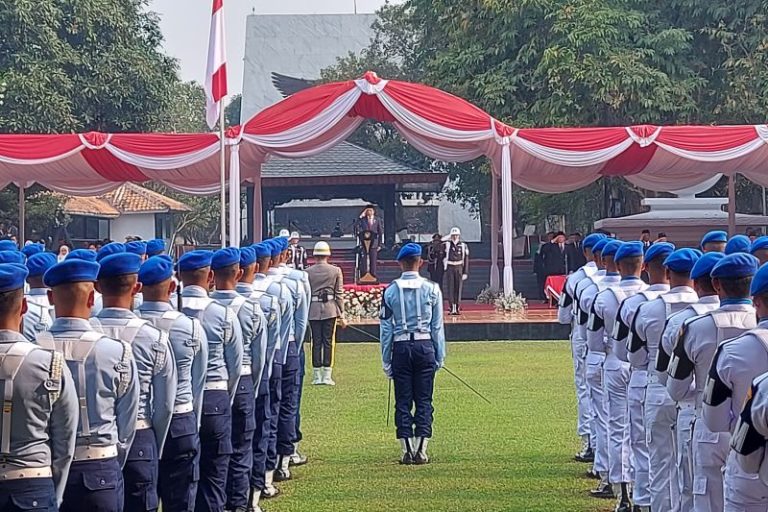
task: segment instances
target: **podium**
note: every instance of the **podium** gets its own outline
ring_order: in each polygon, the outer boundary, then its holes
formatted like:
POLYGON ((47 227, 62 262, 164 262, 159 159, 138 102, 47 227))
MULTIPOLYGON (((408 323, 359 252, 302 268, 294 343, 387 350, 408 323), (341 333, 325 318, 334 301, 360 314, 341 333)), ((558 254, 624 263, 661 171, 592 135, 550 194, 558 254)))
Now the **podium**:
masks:
POLYGON ((361 260, 363 264, 360 269, 360 276, 357 281, 357 284, 367 285, 378 284, 380 280, 375 276, 376 268, 376 252, 378 249, 373 247, 373 243, 375 235, 371 230, 364 230, 359 235, 359 248, 361 260))

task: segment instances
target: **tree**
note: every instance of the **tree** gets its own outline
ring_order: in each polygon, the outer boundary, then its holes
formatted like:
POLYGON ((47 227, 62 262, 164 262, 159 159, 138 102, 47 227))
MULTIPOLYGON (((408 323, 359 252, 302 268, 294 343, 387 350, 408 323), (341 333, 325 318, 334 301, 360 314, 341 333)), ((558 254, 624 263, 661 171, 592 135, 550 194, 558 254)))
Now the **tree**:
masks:
POLYGON ((204 88, 194 80, 190 82, 178 82, 172 85, 172 93, 174 100, 161 114, 158 129, 165 132, 182 133, 198 133, 210 131, 205 120, 205 108, 206 102, 204 88))
POLYGON ((231 99, 229 104, 225 108, 225 121, 227 126, 236 126, 241 124, 241 118, 242 94, 235 94, 231 99))

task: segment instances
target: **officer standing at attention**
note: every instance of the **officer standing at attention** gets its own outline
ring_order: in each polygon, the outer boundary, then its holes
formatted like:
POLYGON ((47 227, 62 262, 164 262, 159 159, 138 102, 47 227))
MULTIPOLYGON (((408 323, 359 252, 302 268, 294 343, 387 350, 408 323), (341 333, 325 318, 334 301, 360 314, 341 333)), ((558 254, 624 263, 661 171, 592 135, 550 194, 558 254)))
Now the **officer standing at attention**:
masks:
POLYGON ((756 326, 755 310, 750 299, 750 283, 757 269, 757 260, 750 255, 738 253, 723 257, 713 268, 711 274, 713 285, 720 298, 720 308, 688 321, 683 325, 673 350, 673 355, 668 368, 667 390, 673 400, 685 400, 693 380, 696 388, 696 416, 693 443, 693 478, 694 510, 723 511, 723 469, 729 449, 729 440, 726 434, 711 431, 702 417, 702 405, 707 377, 718 343, 737 336, 756 326))
POLYGON ((765 264, 768 260, 768 236, 761 236, 754 240, 751 244, 749 252, 758 259, 761 265, 765 264))
POLYGON ((768 486, 768 461, 766 457, 768 445, 768 372, 755 378, 748 393, 748 398, 737 420, 731 440, 732 455, 740 466, 741 470, 750 475, 756 475, 764 484, 768 486))
POLYGON ((701 250, 705 253, 712 252, 724 252, 728 241, 728 236, 725 231, 717 230, 715 231, 710 231, 704 235, 700 243, 701 250))
POLYGON ((250 487, 249 483, 253 464, 253 440, 256 427, 255 414, 255 398, 264 367, 267 345, 266 321, 258 302, 254 299, 240 295, 235 289, 242 272, 240 267, 241 249, 231 247, 218 250, 213 255, 211 267, 214 273, 215 290, 211 294, 211 298, 230 309, 240 323, 243 336, 243 358, 240 378, 232 407, 232 451, 227 478, 227 501, 226 510, 244 512, 248 507, 250 487))
POLYGON ((342 328, 346 326, 342 297, 343 291, 343 275, 340 268, 329 263, 331 252, 330 246, 325 242, 320 241, 315 245, 313 253, 315 264, 307 271, 312 292, 311 301, 309 309, 309 322, 312 333, 312 347, 313 385, 336 385, 332 378, 335 349, 335 336, 337 321, 341 321, 342 328))
POLYGON ((594 462, 594 441, 591 437, 590 423, 591 411, 589 403, 589 395, 586 380, 586 358, 587 350, 586 341, 583 330, 577 324, 577 303, 574 299, 578 283, 590 277, 598 271, 591 248, 605 235, 597 234, 590 234, 584 240, 582 246, 587 263, 579 269, 568 276, 560 301, 558 311, 558 319, 561 324, 571 324, 571 343, 574 368, 574 378, 576 393, 578 414, 577 419, 577 433, 582 441, 581 451, 575 456, 575 460, 582 462, 594 462))
POLYGON ((157 489, 159 460, 170 426, 177 389, 176 369, 170 348, 167 334, 134 314, 131 308, 134 302, 134 297, 141 289, 138 274, 142 261, 139 255, 126 252, 112 255, 102 259, 96 286, 102 296, 104 308, 91 322, 99 325, 102 332, 131 346, 138 371, 139 393, 139 410, 136 422, 136 434, 123 469, 125 484, 125 511, 130 512, 153 511, 158 509, 159 501, 157 489))
MULTIPOLYGON (((26 297, 28 303, 34 303, 44 307, 50 310, 50 303, 48 299, 48 291, 43 282, 43 277, 46 271, 57 263, 57 259, 55 254, 48 252, 40 252, 29 257, 26 262, 26 266, 29 272, 27 279, 29 287, 26 297)), ((78 251, 73 251, 70 255, 76 252, 78 251)), ((90 252, 95 255, 91 250, 90 252)))
MULTIPOLYGON (((48 309, 35 303, 28 303, 27 311, 23 318, 23 325, 22 330, 23 334, 28 341, 34 341, 37 334, 46 330, 50 327, 51 321, 48 309)), ((17 250, 5 250, 0 252, 0 264, 14 264, 24 266, 26 259, 23 253, 17 250)))
POLYGON ((146 241, 140 240, 134 240, 125 244, 126 252, 140 256, 142 262, 146 259, 147 255, 147 251, 148 245, 146 241))
POLYGON ((173 278, 173 262, 169 256, 152 256, 144 262, 139 270, 138 278, 142 286, 144 300, 139 309, 139 315, 167 335, 176 368, 177 385, 169 431, 159 463, 158 493, 164 512, 188 512, 194 509, 198 478, 200 445, 198 430, 202 411, 203 391, 206 377, 207 357, 207 345, 202 325, 199 320, 191 318, 176 310, 170 304, 170 297, 176 290, 176 284, 173 278))
POLYGON ((663 262, 666 272, 666 278, 671 289, 666 293, 639 306, 628 339, 629 359, 634 368, 648 368, 647 387, 644 391, 644 432, 647 441, 648 455, 650 510, 673 510, 673 496, 677 504, 677 478, 673 478, 676 460, 670 456, 669 448, 674 446, 674 429, 677 413, 676 403, 668 396, 665 385, 661 383, 655 363, 667 317, 699 301, 689 274, 699 258, 700 252, 685 248, 674 251, 663 262))
POLYGON ((629 512, 631 506, 629 487, 632 480, 632 473, 630 459, 630 437, 627 393, 630 374, 629 364, 619 359, 617 355, 618 342, 610 333, 615 333, 614 328, 621 303, 627 298, 643 291, 647 286, 640 278, 643 262, 642 242, 628 242, 612 241, 604 247, 602 254, 604 260, 612 260, 620 272, 620 282, 596 294, 591 310, 587 336, 591 348, 604 342, 606 356, 604 366, 603 381, 608 417, 607 423, 609 480, 617 499, 616 512, 629 512))
POLYGON ((110 338, 94 330, 89 320, 94 299, 94 286, 100 268, 98 263, 75 259, 59 262, 45 273, 44 284, 51 289, 49 295, 56 317, 49 332, 40 333, 37 340, 41 347, 63 353, 73 377, 79 402, 77 439, 70 471, 60 508, 60 512, 79 512, 92 510, 119 512, 124 508, 124 492, 122 467, 134 438, 139 404, 139 380, 130 345, 110 338))
MULTIPOLYGON (((740 336, 723 342, 717 347, 707 379, 703 402, 703 417, 707 427, 713 432, 740 435, 732 430, 748 397, 748 393, 754 379, 768 371, 768 300, 768 265, 758 270, 752 282, 750 291, 760 322, 756 328, 740 336)), ((768 500, 768 487, 755 475, 744 472, 735 459, 735 453, 731 453, 727 459, 724 476, 725 502, 724 510, 733 512, 740 511, 765 511, 768 500)))
POLYGON ((380 320, 380 334, 383 369, 388 378, 393 379, 395 391, 395 423, 403 454, 400 464, 426 464, 430 461, 427 452, 427 445, 432 436, 433 408, 432 401, 435 373, 443 366, 446 355, 441 293, 438 285, 420 276, 419 271, 422 262, 420 245, 408 242, 400 251, 397 258, 403 273, 384 291, 380 320))
POLYGON ((146 247, 146 257, 147 259, 153 256, 164 255, 166 247, 164 239, 154 239, 147 242, 146 247))
POLYGON ((305 270, 308 268, 307 261, 307 252, 305 248, 300 245, 300 234, 295 231, 290 234, 289 242, 290 242, 289 250, 288 267, 299 270, 305 270))
POLYGON ((745 235, 735 235, 729 239, 723 252, 727 255, 738 253, 749 253, 752 243, 749 237, 745 235))
POLYGON ((444 264, 446 287, 448 291, 448 300, 450 308, 450 315, 459 315, 463 283, 467 279, 469 270, 469 250, 467 244, 460 240, 461 232, 458 227, 454 227, 450 231, 448 240, 445 243, 445 255, 444 264))
POLYGON ((222 512, 226 502, 226 480, 232 448, 232 423, 231 404, 236 392, 242 365, 242 333, 239 322, 231 310, 216 302, 208 296, 208 290, 212 277, 211 264, 213 253, 209 251, 196 250, 185 253, 179 260, 178 266, 183 288, 181 295, 183 313, 200 321, 204 329, 208 346, 207 368, 203 399, 203 411, 200 429, 200 473, 195 510, 207 512, 222 512))
MULTIPOLYGON (((110 255, 126 252, 126 245, 118 242, 112 242, 101 247, 97 252, 95 261, 98 262, 110 255)), ((101 294, 97 291, 95 293, 95 301, 90 314, 95 317, 101 310, 103 306, 101 294)), ((90 261, 87 256, 83 255, 81 256, 76 256, 77 259, 82 259, 86 261, 90 261)))
POLYGON ((0 474, 0 510, 31 510, 56 511, 62 499, 75 447, 78 408, 77 395, 72 377, 61 353, 43 350, 30 343, 20 334, 19 327, 27 306, 23 291, 27 268, 16 264, 0 264, 0 378, 5 389, 3 423, 10 422, 10 428, 4 428, 0 438, 0 448, 4 461, 0 474))

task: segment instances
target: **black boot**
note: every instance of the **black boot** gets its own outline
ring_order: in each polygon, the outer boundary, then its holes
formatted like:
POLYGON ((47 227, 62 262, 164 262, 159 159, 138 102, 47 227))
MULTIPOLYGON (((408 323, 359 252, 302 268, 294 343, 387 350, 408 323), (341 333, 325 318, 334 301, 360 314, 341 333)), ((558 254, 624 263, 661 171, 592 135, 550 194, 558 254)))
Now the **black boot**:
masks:
POLYGON ((629 494, 628 483, 620 483, 620 497, 618 502, 615 508, 615 512, 632 512, 632 506, 629 494))
POLYGON ((595 489, 591 490, 590 494, 592 497, 604 499, 613 499, 615 496, 612 487, 607 478, 607 475, 601 475, 600 481, 598 483, 595 489))

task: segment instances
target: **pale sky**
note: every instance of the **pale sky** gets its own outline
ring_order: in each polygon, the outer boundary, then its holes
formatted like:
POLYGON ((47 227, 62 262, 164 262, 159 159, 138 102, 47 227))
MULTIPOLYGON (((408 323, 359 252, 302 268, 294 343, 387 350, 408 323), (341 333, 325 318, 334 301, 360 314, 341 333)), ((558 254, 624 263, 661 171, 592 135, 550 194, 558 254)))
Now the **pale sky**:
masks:
MULTIPOLYGON (((323 0, 224 0, 227 45, 228 79, 229 94, 240 93, 242 89, 243 61, 245 41, 246 16, 252 13, 277 14, 353 13, 357 4, 357 13, 371 13, 384 4, 386 0, 323 0)), ((168 53, 179 60, 181 79, 186 80, 195 80, 204 83, 211 8, 212 0, 151 0, 150 8, 161 15, 161 28, 165 37, 165 48, 168 53)))

